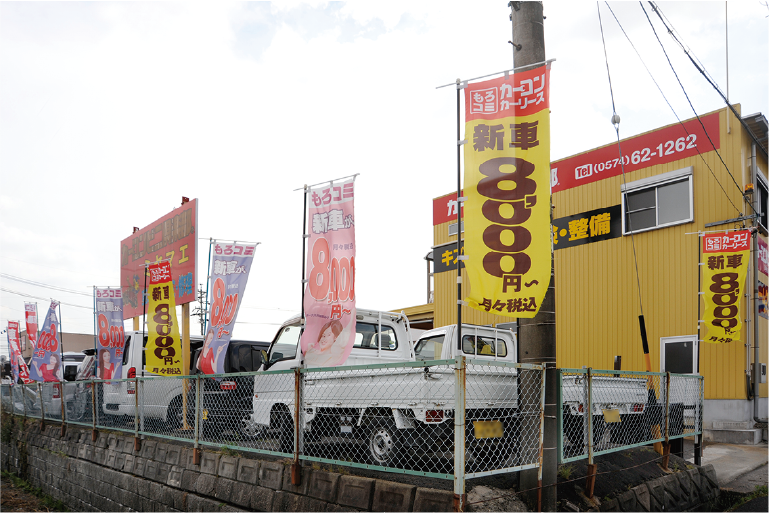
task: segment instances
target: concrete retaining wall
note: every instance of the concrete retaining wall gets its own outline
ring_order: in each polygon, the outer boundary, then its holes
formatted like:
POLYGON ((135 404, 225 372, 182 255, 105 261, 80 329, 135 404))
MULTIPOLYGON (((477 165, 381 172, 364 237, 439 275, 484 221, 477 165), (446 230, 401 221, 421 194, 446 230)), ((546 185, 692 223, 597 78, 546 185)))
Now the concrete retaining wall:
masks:
POLYGON ((193 465, 192 448, 176 442, 143 441, 141 451, 134 451, 133 437, 103 431, 93 443, 90 430, 68 425, 64 438, 59 424, 47 423, 42 430, 39 421, 27 421, 25 425, 21 418, 4 415, 0 453, 0 467, 20 476, 76 511, 452 511, 453 494, 449 491, 425 488, 399 483, 341 474, 303 467, 300 487, 291 484, 290 467, 287 461, 270 461, 240 456, 231 456, 203 450, 199 465, 193 465))

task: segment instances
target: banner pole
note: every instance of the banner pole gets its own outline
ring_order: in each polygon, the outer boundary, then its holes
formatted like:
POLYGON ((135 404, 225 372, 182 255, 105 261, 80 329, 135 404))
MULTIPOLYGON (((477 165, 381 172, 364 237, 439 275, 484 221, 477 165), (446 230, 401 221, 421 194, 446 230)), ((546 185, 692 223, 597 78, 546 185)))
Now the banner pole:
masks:
POLYGON ((208 319, 209 297, 210 270, 213 239, 209 237, 209 251, 207 268, 206 289, 206 296, 205 305, 201 305, 204 309, 204 328, 202 334, 205 334, 208 327, 208 319))
POLYGON ((98 339, 97 316, 96 295, 96 286, 93 286, 93 305, 94 327, 94 342, 95 358, 95 362, 94 367, 95 375, 98 376, 98 347, 97 343, 98 339))
POLYGON ((306 239, 308 238, 307 229, 307 212, 308 208, 307 201, 307 193, 308 187, 305 183, 303 190, 303 224, 302 247, 302 263, 301 286, 301 291, 300 300, 301 304, 300 325, 303 326, 305 314, 304 309, 305 279, 306 271, 306 239))
MULTIPOLYGON (((147 280, 148 268, 146 264, 144 267, 144 285, 142 298, 143 306, 143 316, 142 333, 142 337, 140 342, 142 346, 142 352, 144 348, 144 342, 146 335, 146 320, 147 298, 147 280)), ((141 374, 144 378, 144 365, 142 365, 141 374)), ((139 393, 136 390, 135 393, 139 393)))
POLYGON ((456 121, 457 119, 456 132, 457 172, 457 267, 457 344, 460 349, 462 346, 462 282, 461 266, 462 262, 461 244, 462 236, 462 205, 461 182, 461 144, 460 139, 461 135, 460 114, 460 101, 461 81, 457 78, 456 85, 456 121))

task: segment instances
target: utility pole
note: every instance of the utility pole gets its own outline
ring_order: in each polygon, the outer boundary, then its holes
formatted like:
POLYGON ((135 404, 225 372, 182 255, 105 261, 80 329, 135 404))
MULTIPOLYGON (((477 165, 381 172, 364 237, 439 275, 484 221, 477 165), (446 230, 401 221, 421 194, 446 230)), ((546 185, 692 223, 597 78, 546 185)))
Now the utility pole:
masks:
MULTIPOLYGON (((551 253, 551 280, 538 314, 532 319, 519 319, 518 357, 520 363, 542 364, 547 367, 546 376, 542 478, 540 483, 537 469, 521 471, 519 486, 521 490, 536 490, 527 495, 530 503, 541 500, 541 511, 556 511, 557 488, 557 398, 556 351, 555 298, 555 277, 551 253)), ((522 2, 512 1, 507 4, 511 7, 513 62, 515 68, 544 62, 546 58, 545 52, 543 2, 522 2)))
POLYGON ((203 289, 202 284, 199 284, 198 296, 197 301, 198 299, 199 306, 193 311, 192 316, 198 316, 200 325, 201 335, 204 335, 205 323, 207 309, 207 305, 205 305, 205 292, 203 289))

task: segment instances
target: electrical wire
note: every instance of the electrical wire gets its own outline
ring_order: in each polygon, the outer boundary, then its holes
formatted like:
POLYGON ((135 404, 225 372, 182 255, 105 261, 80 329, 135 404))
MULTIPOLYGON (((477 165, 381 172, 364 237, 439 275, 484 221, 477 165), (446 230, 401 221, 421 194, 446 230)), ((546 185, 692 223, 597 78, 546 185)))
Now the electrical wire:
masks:
POLYGON ((7 273, 0 273, 0 277, 16 281, 27 284, 41 287, 59 291, 74 294, 80 295, 88 297, 93 297, 93 294, 86 293, 64 288, 50 285, 6 274, 7 273))
MULTIPOLYGON (((600 3, 596 2, 597 7, 602 40, 607 72, 609 83, 613 114, 612 118, 612 122, 614 126, 617 137, 617 142, 619 154, 619 160, 621 167, 623 183, 625 186, 627 183, 624 165, 624 161, 621 148, 621 142, 619 132, 619 122, 614 122, 617 116, 610 73, 600 10, 600 3)), ((640 280, 638 266, 638 262, 634 237, 634 232, 632 228, 632 219, 628 214, 628 226, 631 237, 631 241, 633 252, 639 302, 641 316, 643 316, 643 306, 640 288, 640 280)), ((623 211, 623 216, 626 214, 623 211)))
MULTIPOLYGON (((642 2, 639 2, 659 44, 663 51, 670 67, 674 74, 690 106, 715 152, 724 167, 742 196, 744 193, 721 156, 720 152, 716 148, 710 136, 705 128, 703 123, 695 109, 673 65, 649 17, 647 12, 644 7, 642 2)), ((748 204, 755 214, 756 214, 755 208, 749 201, 748 204)), ((665 25, 669 33, 678 41, 672 33, 671 29, 665 25)), ((654 11, 657 12, 657 7, 650 2, 654 11)), ((741 218, 743 216, 742 212, 737 208, 741 218)), ((736 113, 731 105, 727 102, 732 111, 736 113)), ((665 23, 660 14, 657 13, 661 20, 665 23)), ((737 114, 737 118, 741 120, 740 116, 737 114)), ((690 60, 694 63, 694 62, 690 56, 690 60)), ((748 133, 751 133, 748 128, 748 133)))
MULTIPOLYGON (((16 291, 15 291, 0 287, 0 291, 6 292, 36 299, 44 300, 47 301, 52 299, 28 294, 16 291)), ((93 306, 89 306, 87 307, 79 305, 72 304, 60 301, 57 301, 58 303, 63 305, 86 309, 93 311, 93 306)))
MULTIPOLYGON (((675 117, 687 135, 687 136, 691 135, 670 103, 640 54, 619 21, 616 15, 607 2, 605 2, 618 25, 641 62, 660 93, 668 106, 669 106, 675 117)), ((713 170, 699 150, 698 145, 693 146, 703 162, 721 189, 727 199, 739 214, 740 211, 731 199, 713 170)))

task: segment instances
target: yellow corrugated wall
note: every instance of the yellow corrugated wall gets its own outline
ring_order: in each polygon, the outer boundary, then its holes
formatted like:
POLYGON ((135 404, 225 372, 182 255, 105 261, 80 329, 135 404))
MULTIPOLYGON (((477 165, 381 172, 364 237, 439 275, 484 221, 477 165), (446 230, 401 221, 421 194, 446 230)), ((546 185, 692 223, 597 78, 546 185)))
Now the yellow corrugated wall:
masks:
MULTIPOLYGON (((612 369, 614 356, 622 356, 622 369, 644 371, 645 367, 638 321, 641 310, 639 303, 639 285, 646 325, 653 371, 660 371, 660 341, 662 337, 697 335, 699 238, 695 232, 706 230, 705 224, 737 217, 750 209, 743 202, 741 190, 749 179, 747 158, 750 154, 750 139, 731 112, 731 133, 727 134, 726 123, 727 110, 720 111, 720 154, 735 178, 730 177, 714 151, 704 152, 709 145, 707 140, 698 143, 706 163, 698 156, 637 170, 625 176, 628 182, 691 166, 693 172, 694 222, 555 251, 557 334, 557 363, 559 367, 590 367, 602 369, 612 369)), ((700 372, 705 378, 707 399, 745 399, 746 348, 743 341, 726 345, 700 342, 700 372)), ((557 193, 553 195, 554 217, 559 218, 621 203, 621 175, 557 193)), ((456 271, 435 274, 435 327, 456 322, 456 271)), ((516 319, 489 314, 464 307, 462 312, 463 322, 482 324, 508 322, 516 319)), ((448 236, 448 222, 434 227, 434 245, 440 245, 456 239, 448 236)), ((761 319, 763 347, 761 360, 767 363, 766 320, 761 319)), ((759 167, 766 174, 767 160, 759 155, 759 167)), ((714 230, 733 228, 730 224, 707 229, 714 230)), ((762 385, 762 396, 766 396, 766 385, 762 385)), ((750 307, 743 299, 743 308, 750 307)))

